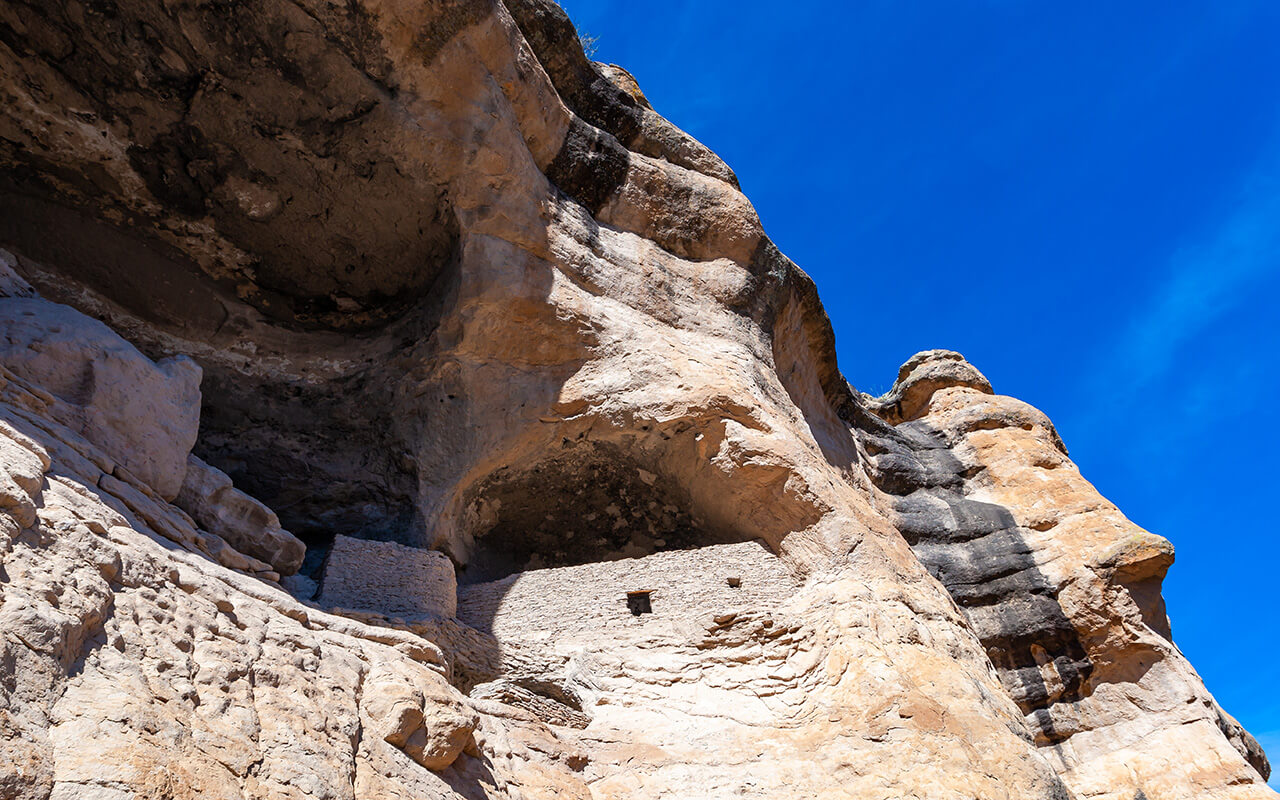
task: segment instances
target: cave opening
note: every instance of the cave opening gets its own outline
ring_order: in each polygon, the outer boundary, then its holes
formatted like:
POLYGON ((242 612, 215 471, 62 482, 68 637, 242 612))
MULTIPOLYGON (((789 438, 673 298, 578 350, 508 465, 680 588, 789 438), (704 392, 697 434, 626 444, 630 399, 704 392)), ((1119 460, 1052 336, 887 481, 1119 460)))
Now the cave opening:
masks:
POLYGON ((661 551, 684 550, 744 540, 705 522, 697 512, 687 491, 673 478, 645 468, 624 447, 609 443, 588 441, 567 444, 558 452, 529 469, 501 468, 478 485, 470 505, 474 545, 459 566, 458 579, 461 584, 485 583, 526 571, 648 556, 661 551))

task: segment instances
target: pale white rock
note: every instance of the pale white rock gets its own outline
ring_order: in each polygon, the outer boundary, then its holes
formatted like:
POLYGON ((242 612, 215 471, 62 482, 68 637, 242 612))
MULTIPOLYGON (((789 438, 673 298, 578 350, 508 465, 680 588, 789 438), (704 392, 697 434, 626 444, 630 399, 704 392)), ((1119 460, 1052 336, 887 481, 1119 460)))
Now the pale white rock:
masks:
POLYGON ((196 440, 199 425, 201 369, 190 357, 178 356, 153 362, 106 326, 66 306, 35 297, 0 297, 0 363, 17 375, 41 387, 77 409, 76 430, 167 499, 175 498, 183 482, 187 457, 196 440))
MULTIPOLYGON (((190 524, 181 510, 158 499, 128 520, 112 508, 98 482, 105 478, 89 458, 59 459, 62 454, 94 451, 95 445, 32 412, 51 399, 12 376, 0 384, 0 410, 22 426, 0 425, 0 471, 34 513, 20 521, 9 508, 0 512, 0 661, 7 666, 0 694, 0 793, 21 800, 56 798, 351 798, 354 782, 365 788, 392 780, 416 797, 454 797, 450 779, 436 776, 459 758, 479 720, 467 700, 444 680, 439 649, 413 634, 365 625, 305 607, 275 587, 220 565, 201 552, 186 551, 154 527, 177 532, 190 524), (410 711, 392 714, 408 699, 410 711)), ((149 489, 135 488, 127 501, 141 507, 149 489)), ((388 796, 362 787, 360 797, 388 796)))

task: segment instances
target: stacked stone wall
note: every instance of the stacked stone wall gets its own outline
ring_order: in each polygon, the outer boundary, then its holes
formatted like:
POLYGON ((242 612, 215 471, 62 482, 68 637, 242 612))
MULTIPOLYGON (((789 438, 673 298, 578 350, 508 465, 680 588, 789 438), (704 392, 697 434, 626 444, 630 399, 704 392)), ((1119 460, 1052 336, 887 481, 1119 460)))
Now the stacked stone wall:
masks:
POLYGON ((357 539, 340 535, 335 540, 325 566, 320 596, 317 601, 322 607, 370 611, 401 618, 434 617, 454 617, 457 609, 457 583, 452 562, 441 552, 403 546, 396 543, 357 539))
POLYGON ((591 563, 561 568, 529 571, 488 583, 460 586, 458 594, 458 616, 461 621, 504 640, 623 630, 631 626, 687 620, 708 613, 718 615, 745 608, 767 610, 783 601, 795 591, 796 581, 780 560, 759 542, 747 542, 709 546, 693 550, 665 551, 642 558, 591 563), (650 591, 651 613, 634 616, 627 603, 627 592, 650 591))

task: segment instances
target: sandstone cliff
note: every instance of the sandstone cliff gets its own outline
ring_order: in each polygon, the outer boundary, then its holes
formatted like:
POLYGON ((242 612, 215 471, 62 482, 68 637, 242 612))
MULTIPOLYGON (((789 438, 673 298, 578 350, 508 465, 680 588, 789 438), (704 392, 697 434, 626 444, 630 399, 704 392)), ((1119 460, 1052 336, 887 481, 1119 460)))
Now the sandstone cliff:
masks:
POLYGON ((858 394, 837 369, 831 328, 810 279, 772 245, 726 164, 654 112, 626 71, 588 61, 566 16, 549 0, 490 0, 41 3, 1 1, 0 33, 0 453, 0 796, 27 798, 737 797, 962 798, 1267 798, 1267 762, 1256 743, 1213 699, 1172 641, 1159 586, 1174 557, 1168 541, 1137 528, 1083 479, 1043 413, 993 391, 979 370, 947 350, 913 357, 884 398, 858 394))

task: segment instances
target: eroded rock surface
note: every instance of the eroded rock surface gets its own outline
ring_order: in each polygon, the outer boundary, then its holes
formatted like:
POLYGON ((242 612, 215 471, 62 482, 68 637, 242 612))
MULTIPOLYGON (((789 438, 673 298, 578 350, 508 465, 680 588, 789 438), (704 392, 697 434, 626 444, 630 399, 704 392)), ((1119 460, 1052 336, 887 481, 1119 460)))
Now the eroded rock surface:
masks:
POLYGON ((305 544, 281 527, 277 515, 265 505, 236 488, 230 478, 220 470, 210 466, 194 455, 188 455, 184 480, 174 503, 207 530, 226 540, 233 546, 270 564, 282 575, 292 575, 301 566, 305 553, 305 544))
MULTIPOLYGON (((101 447, 166 499, 176 498, 187 471, 187 456, 196 441, 199 419, 201 370, 191 358, 176 356, 154 363, 106 326, 65 306, 19 291, 7 295, 0 304, 0 362, 20 377, 44 388, 74 410, 70 424, 86 438, 101 447)), ((0 268, 11 273, 13 257, 0 250, 0 268)))
POLYGON ((914 548, 966 611, 1012 694, 1059 771, 1085 796, 1124 796, 1122 786, 1154 796, 1152 785, 1173 796, 1192 796, 1210 786, 1247 784, 1270 769, 1255 741, 1217 705, 1173 642, 1159 585, 1175 559, 1171 543, 1134 525, 1089 485, 1068 458, 1054 427, 1039 411, 1012 398, 993 396, 985 380, 932 362, 954 363, 954 354, 935 351, 910 375, 954 373, 953 381, 930 377, 930 391, 915 408, 915 418, 896 427, 921 448, 945 448, 962 479, 952 491, 920 488, 903 498, 914 548), (945 500, 954 523, 920 511, 938 498, 945 500))
POLYGON ((772 245, 725 163, 656 113, 626 71, 588 61, 565 14, 549 0, 222 4, 167 2, 33 4, 0 0, 0 242, 13 250, 0 274, 0 568, 0 794, 17 797, 554 798, 1269 798, 1258 745, 1217 705, 1172 642, 1159 585, 1173 558, 1169 543, 1132 525, 1079 475, 1047 418, 990 386, 959 354, 935 350, 911 358, 884 399, 858 395, 836 367, 833 333, 810 279, 772 245), (631 591, 652 591, 647 613, 627 605, 631 591))

